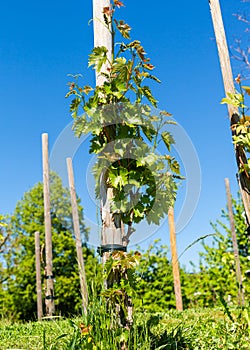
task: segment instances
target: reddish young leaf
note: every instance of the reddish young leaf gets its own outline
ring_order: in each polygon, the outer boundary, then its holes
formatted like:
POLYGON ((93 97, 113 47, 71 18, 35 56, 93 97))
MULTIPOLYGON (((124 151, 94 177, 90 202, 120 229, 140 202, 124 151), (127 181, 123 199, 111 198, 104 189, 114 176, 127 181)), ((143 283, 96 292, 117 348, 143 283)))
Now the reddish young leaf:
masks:
POLYGON ((238 75, 235 79, 236 83, 239 84, 241 83, 241 76, 239 73, 238 75))
POLYGON ((114 21, 116 25, 118 30, 119 30, 123 37, 129 39, 130 37, 130 33, 131 27, 126 23, 122 20, 119 21, 115 20, 114 21))
POLYGON ((72 82, 69 89, 70 89, 71 92, 74 88, 75 86, 75 84, 76 83, 72 82))
POLYGON ((146 52, 145 52, 143 47, 140 45, 136 47, 136 48, 138 55, 142 61, 146 60, 145 58, 146 52))
POLYGON ((114 5, 118 7, 119 9, 121 6, 125 6, 122 2, 118 0, 114 0, 114 5))
POLYGON ((149 70, 153 70, 155 68, 152 64, 148 63, 146 64, 144 64, 143 67, 149 70))
POLYGON ((114 11, 111 7, 107 6, 109 7, 104 7, 103 9, 103 13, 106 15, 111 16, 114 11))

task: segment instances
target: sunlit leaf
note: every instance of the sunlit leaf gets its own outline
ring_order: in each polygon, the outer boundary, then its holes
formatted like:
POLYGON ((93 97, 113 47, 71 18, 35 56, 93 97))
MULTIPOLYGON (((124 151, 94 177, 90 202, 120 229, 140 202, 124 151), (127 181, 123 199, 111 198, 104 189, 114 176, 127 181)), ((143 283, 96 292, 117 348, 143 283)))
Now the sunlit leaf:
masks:
POLYGON ((150 90, 149 86, 143 86, 141 89, 146 98, 150 101, 150 102, 155 108, 157 105, 157 101, 153 96, 151 92, 151 88, 150 90))
POLYGON ((91 86, 85 85, 87 86, 84 86, 83 92, 88 95, 90 91, 93 91, 93 88, 91 86))
POLYGON ((101 69, 104 64, 106 63, 107 59, 107 53, 108 51, 106 47, 105 46, 101 46, 99 47, 95 47, 92 51, 92 52, 89 56, 88 66, 94 66, 94 70, 95 68, 97 72, 100 72, 101 69))
POLYGON ((114 11, 111 7, 107 6, 108 7, 104 7, 103 10, 103 14, 109 16, 111 16, 112 15, 114 11))
POLYGON ((77 110, 78 107, 81 101, 82 100, 78 97, 74 99, 73 99, 70 105, 70 111, 74 111, 77 110))
POLYGON ((172 114, 164 110, 161 110, 160 113, 160 115, 171 116, 172 116, 172 114))
POLYGON ((153 70, 155 68, 152 64, 148 63, 147 64, 143 64, 143 67, 149 70, 153 70))
POLYGON ((130 37, 130 35, 131 27, 126 23, 122 20, 119 21, 115 20, 114 21, 115 23, 117 28, 120 32, 123 37, 127 39, 131 38, 130 37))
POLYGON ((165 131, 166 132, 162 132, 161 136, 169 152, 171 149, 171 145, 174 144, 174 140, 172 136, 169 132, 165 131))
POLYGON ((119 8, 123 6, 126 6, 123 4, 124 3, 118 0, 114 0, 114 5, 118 7, 119 8))
POLYGON ((250 87, 248 86, 242 86, 242 87, 249 96, 250 94, 250 87))

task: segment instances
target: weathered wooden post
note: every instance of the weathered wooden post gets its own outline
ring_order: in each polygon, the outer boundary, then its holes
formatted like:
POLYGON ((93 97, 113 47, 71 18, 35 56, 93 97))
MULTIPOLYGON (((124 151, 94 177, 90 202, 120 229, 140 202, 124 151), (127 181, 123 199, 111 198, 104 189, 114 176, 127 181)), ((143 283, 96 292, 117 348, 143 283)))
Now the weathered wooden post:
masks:
POLYGON ((240 263, 239 253, 236 234, 234 219, 232 204, 231 194, 230 187, 229 179, 225 177, 225 183, 227 200, 229 217, 230 225, 231 230, 233 247, 235 262, 236 273, 236 277, 239 289, 238 292, 238 301, 239 305, 244 306, 244 292, 243 287, 241 270, 240 263))
POLYGON ((52 237, 51 226, 50 203, 50 197, 49 174, 49 170, 48 133, 43 133, 42 136, 42 148, 43 170, 43 179, 44 201, 44 209, 45 231, 45 247, 46 265, 45 269, 46 287, 46 298, 45 296, 46 314, 47 316, 51 316, 55 313, 54 296, 54 278, 52 270, 53 269, 52 260, 53 256, 52 255, 52 237))
MULTIPOLYGON (((104 20, 103 12, 104 8, 110 8, 110 0, 93 0, 93 23, 94 29, 93 27, 94 33, 94 47, 99 47, 103 46, 107 48, 108 52, 107 51, 107 56, 109 61, 112 61, 113 49, 112 40, 112 36, 111 32, 105 23, 104 20)), ((103 85, 104 81, 105 81, 105 77, 101 75, 102 74, 96 72, 96 85, 99 86, 103 85)), ((103 71, 107 70, 107 66, 108 65, 104 66, 103 71)))
MULTIPOLYGON (((127 248, 127 240, 123 241, 123 225, 120 214, 113 215, 111 207, 111 202, 114 196, 113 188, 109 187, 106 180, 105 168, 100 175, 100 210, 102 223, 101 238, 101 244, 98 251, 102 258, 103 266, 109 258, 112 251, 121 251, 126 252, 127 248)), ((94 39, 94 47, 104 46, 107 50, 107 54, 108 62, 112 62, 113 58, 113 39, 111 26, 108 28, 107 24, 104 20, 104 9, 111 9, 111 5, 110 0, 93 0, 94 39)), ((132 322, 132 307, 131 298, 126 295, 123 307, 127 309, 127 316, 125 320, 123 313, 123 308, 118 302, 116 305, 116 313, 120 322, 124 326, 130 326, 132 322)), ((121 278, 118 273, 111 273, 111 274, 105 283, 108 288, 112 286, 115 282, 119 283, 121 278)), ((105 77, 96 72, 96 86, 101 86, 105 81, 105 77)), ((116 125, 105 125, 109 132, 112 128, 112 133, 109 135, 116 134, 116 125)), ((107 72, 108 65, 109 63, 101 69, 103 72, 107 72)), ((111 141, 115 141, 115 136, 111 141)))
MULTIPOLYGON (((219 0, 209 0, 212 18, 216 40, 220 62, 222 75, 224 84, 225 93, 235 93, 234 83, 233 78, 228 49, 224 27, 220 7, 219 0)), ((241 171, 239 174, 239 181, 240 189, 244 206, 248 227, 250 224, 250 179, 246 175, 246 173, 241 171)), ((247 164, 247 159, 243 147, 236 145, 235 150, 236 161, 239 170, 242 164, 247 164)), ((230 121, 231 126, 238 123, 239 119, 239 115, 238 108, 234 106, 228 104, 228 110, 230 121)))
MULTIPOLYGON (((107 260, 109 253, 114 250, 121 250, 125 251, 127 247, 124 247, 122 238, 123 236, 122 224, 119 215, 114 218, 111 211, 111 207, 110 203, 113 197, 113 189, 108 187, 105 180, 105 173, 103 170, 100 180, 100 195, 101 209, 100 207, 102 222, 101 245, 99 251, 103 258, 103 264, 107 260)), ((106 47, 108 51, 107 53, 108 61, 112 62, 113 50, 112 37, 111 28, 108 28, 104 21, 104 8, 110 8, 110 0, 93 0, 93 12, 94 34, 94 47, 102 46, 106 47)), ((103 84, 106 78, 96 71, 96 85, 99 86, 103 84)), ((107 66, 103 68, 104 73, 107 68, 107 66)))
POLYGON ((37 300, 37 317, 39 322, 41 320, 43 315, 42 296, 42 292, 41 273, 41 261, 40 242, 40 234, 37 230, 35 233, 35 248, 36 268, 36 280, 37 300))
POLYGON ((174 218, 174 208, 170 207, 168 211, 168 220, 169 224, 170 240, 171 251, 172 261, 172 267, 174 283, 174 287, 176 303, 176 309, 180 311, 184 310, 183 309, 183 306, 181 288, 179 265, 177 252, 176 239, 175 225, 174 218))
POLYGON ((82 304, 84 313, 87 314, 88 300, 88 294, 86 278, 84 262, 82 248, 82 243, 80 230, 79 219, 78 209, 76 195, 74 179, 74 175, 73 171, 72 160, 71 158, 67 158, 66 163, 67 161, 68 178, 70 190, 71 198, 72 210, 73 224, 75 236, 77 257, 79 273, 81 293, 82 299, 82 304))

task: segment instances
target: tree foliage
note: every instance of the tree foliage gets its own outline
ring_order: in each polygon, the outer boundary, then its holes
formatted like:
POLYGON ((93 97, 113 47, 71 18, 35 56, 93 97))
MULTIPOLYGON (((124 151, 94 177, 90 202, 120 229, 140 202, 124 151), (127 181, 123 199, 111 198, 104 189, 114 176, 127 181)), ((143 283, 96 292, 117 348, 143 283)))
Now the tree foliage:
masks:
MULTIPOLYGON (((147 250, 138 255, 128 254, 128 257, 122 254, 122 258, 108 260, 106 272, 106 278, 112 269, 123 272, 127 277, 120 283, 114 285, 108 290, 103 290, 103 277, 101 264, 89 249, 84 248, 85 265, 90 294, 90 303, 97 297, 103 296, 113 302, 115 298, 126 294, 133 295, 134 309, 142 311, 161 312, 175 307, 175 302, 172 269, 168 256, 168 248, 159 244, 159 242, 155 242, 147 250)), ((43 209, 42 184, 37 184, 30 191, 26 192, 22 200, 18 202, 15 212, 10 221, 10 239, 3 254, 4 262, 1 266, 1 279, 6 278, 0 285, 0 307, 6 315, 27 319, 34 318, 36 313, 35 269, 34 242, 34 229, 43 232, 43 209)), ((227 209, 222 211, 221 218, 211 224, 215 233, 211 243, 203 242, 203 250, 200 254, 200 263, 193 273, 181 268, 181 283, 184 308, 221 305, 221 296, 230 304, 237 304, 238 286, 236 280, 234 257, 227 209)), ((81 311, 81 303, 80 290, 74 240, 70 226, 70 214, 65 209, 69 200, 65 194, 65 200, 58 201, 62 220, 58 220, 58 216, 54 215, 52 221, 53 227, 53 263, 56 282, 55 287, 56 303, 57 309, 62 315, 77 314, 81 311), (66 219, 68 230, 62 225, 66 219)), ((248 239, 245 229, 245 219, 243 215, 243 206, 239 198, 233 200, 233 208, 243 279, 243 283, 246 301, 249 302, 250 283, 246 273, 249 269, 249 246, 248 239)), ((58 188, 54 193, 61 193, 58 188)))
POLYGON ((168 248, 159 244, 159 241, 155 241, 142 255, 137 271, 138 276, 136 292, 136 298, 134 298, 135 307, 142 310, 160 312, 175 307, 175 301, 172 268, 168 258, 168 248))
MULTIPOLYGON (((189 275, 190 279, 184 283, 185 293, 190 305, 207 306, 212 306, 220 304, 221 296, 229 303, 238 304, 238 291, 239 287, 236 279, 235 264, 231 232, 229 224, 228 210, 222 210, 221 217, 222 218, 211 224, 215 234, 212 240, 212 244, 203 242, 203 252, 200 253, 200 262, 199 271, 189 275)), ((246 275, 246 271, 249 270, 249 260, 250 256, 249 247, 249 241, 246 229, 243 204, 239 198, 232 200, 236 232, 242 273, 243 277, 243 284, 246 300, 249 300, 250 282, 246 275)))
MULTIPOLYGON (((25 193, 23 197, 17 204, 14 212, 9 221, 8 226, 10 234, 8 243, 3 253, 3 262, 2 273, 5 281, 1 285, 1 290, 2 294, 0 303, 3 310, 9 314, 22 319, 30 319, 35 317, 36 313, 36 285, 34 232, 39 231, 42 250, 41 254, 42 258, 42 266, 45 267, 44 244, 44 214, 43 187, 42 183, 38 183, 31 189, 25 193)), ((55 280, 55 303, 57 312, 63 315, 75 313, 81 311, 81 302, 79 278, 75 244, 71 214, 71 204, 69 191, 62 186, 61 179, 53 172, 50 177, 51 203, 52 237, 53 243, 53 273, 55 280)), ((95 267, 98 263, 89 249, 84 248, 84 256, 87 262, 86 267, 88 275, 90 279, 95 275, 95 267)), ((86 243, 88 232, 83 221, 83 209, 78 198, 78 206, 81 228, 82 237, 86 243)))
MULTIPOLYGON (((221 306, 222 297, 230 305, 238 305, 238 292, 239 288, 236 277, 234 256, 231 232, 229 222, 229 218, 227 209, 223 209, 221 213, 221 218, 214 223, 211 223, 214 233, 212 240, 208 242, 204 239, 202 245, 203 249, 200 253, 200 261, 198 266, 193 265, 193 271, 188 270, 184 267, 180 268, 182 296, 184 308, 221 306)), ((160 246, 156 242, 142 255, 138 271, 139 277, 137 288, 138 296, 134 299, 136 307, 148 310, 161 311, 175 307, 174 289, 171 263, 168 258, 168 251, 166 246, 160 246)), ((250 282, 249 278, 250 264, 249 237, 246 228, 243 204, 239 195, 237 199, 232 199, 234 216, 243 282, 246 303, 249 303, 250 282)))
POLYGON ((6 228, 7 226, 7 217, 3 216, 5 215, 0 215, 0 253, 2 253, 8 241, 9 235, 9 234, 6 228))

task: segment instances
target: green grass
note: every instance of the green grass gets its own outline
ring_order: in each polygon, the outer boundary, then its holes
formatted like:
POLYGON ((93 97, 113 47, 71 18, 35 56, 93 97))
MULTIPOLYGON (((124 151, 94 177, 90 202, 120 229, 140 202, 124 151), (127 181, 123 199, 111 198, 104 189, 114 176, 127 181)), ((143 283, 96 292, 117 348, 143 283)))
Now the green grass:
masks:
POLYGON ((192 309, 182 312, 172 311, 154 314, 144 313, 136 313, 134 324, 130 331, 115 327, 109 315, 95 310, 85 319, 81 317, 70 319, 59 319, 52 321, 48 321, 24 323, 15 323, 2 319, 0 323, 0 350, 14 349, 31 350, 91 349, 96 350, 114 350, 121 349, 121 345, 126 341, 129 350, 172 349, 208 350, 227 349, 233 349, 250 350, 250 332, 248 314, 246 310, 242 313, 236 309, 230 311, 231 319, 220 309, 192 309), (80 323, 91 325, 89 332, 81 335, 80 323))

